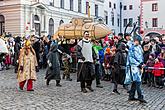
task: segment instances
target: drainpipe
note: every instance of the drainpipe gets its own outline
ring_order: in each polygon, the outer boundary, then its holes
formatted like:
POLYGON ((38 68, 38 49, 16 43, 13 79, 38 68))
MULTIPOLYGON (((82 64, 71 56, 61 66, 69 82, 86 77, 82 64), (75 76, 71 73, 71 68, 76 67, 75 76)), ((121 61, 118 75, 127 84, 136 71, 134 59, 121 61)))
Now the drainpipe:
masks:
POLYGON ((122 33, 122 3, 120 1, 120 33, 122 33))
POLYGON ((142 10, 143 7, 142 4, 142 0, 140 0, 140 32, 142 29, 142 18, 143 14, 142 16, 143 12, 143 8, 142 10))

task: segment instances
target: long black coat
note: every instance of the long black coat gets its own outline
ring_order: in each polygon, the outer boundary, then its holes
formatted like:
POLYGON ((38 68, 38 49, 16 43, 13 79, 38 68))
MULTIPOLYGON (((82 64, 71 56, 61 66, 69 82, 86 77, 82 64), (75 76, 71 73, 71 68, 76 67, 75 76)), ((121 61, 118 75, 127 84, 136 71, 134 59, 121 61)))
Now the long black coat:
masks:
POLYGON ((112 68, 112 81, 113 83, 124 84, 125 76, 126 76, 125 73, 126 61, 127 55, 126 51, 124 51, 118 50, 114 58, 114 68, 112 68))
POLYGON ((20 43, 16 43, 14 46, 14 65, 16 66, 17 65, 17 61, 19 57, 21 46, 21 44, 20 43))
POLYGON ((50 67, 48 66, 46 74, 46 79, 52 80, 51 79, 57 80, 61 80, 60 73, 60 65, 59 58, 59 54, 57 50, 57 48, 53 49, 55 50, 50 51, 50 52, 47 57, 47 58, 51 64, 53 66, 50 67))

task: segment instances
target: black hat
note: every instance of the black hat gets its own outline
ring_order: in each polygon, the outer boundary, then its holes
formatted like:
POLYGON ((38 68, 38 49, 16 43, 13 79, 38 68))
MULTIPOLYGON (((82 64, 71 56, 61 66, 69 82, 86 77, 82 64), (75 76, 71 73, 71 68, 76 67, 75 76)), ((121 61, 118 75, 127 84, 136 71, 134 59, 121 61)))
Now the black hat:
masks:
POLYGON ((123 37, 123 33, 120 33, 117 35, 123 37))
POLYGON ((156 42, 156 40, 155 39, 151 39, 150 42, 156 42))
POLYGON ((131 34, 130 33, 126 33, 125 32, 124 37, 126 40, 126 36, 131 36, 131 34))

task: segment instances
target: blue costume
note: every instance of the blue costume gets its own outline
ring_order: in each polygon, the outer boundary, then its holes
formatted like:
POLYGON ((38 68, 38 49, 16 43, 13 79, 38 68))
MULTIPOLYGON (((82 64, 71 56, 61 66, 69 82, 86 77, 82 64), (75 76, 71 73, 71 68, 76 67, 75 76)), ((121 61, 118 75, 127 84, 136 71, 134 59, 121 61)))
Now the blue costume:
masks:
POLYGON ((143 52, 142 48, 139 44, 140 44, 141 38, 140 36, 136 36, 134 37, 134 41, 137 41, 135 42, 134 42, 135 44, 138 41, 140 43, 136 45, 134 44, 129 48, 127 60, 126 69, 126 73, 125 84, 130 84, 131 82, 131 88, 129 92, 129 98, 130 102, 132 100, 136 100, 135 97, 135 92, 137 91, 138 96, 138 100, 141 102, 147 103, 146 102, 143 98, 142 92, 141 89, 141 79, 142 75, 140 70, 142 69, 143 59, 143 52))
POLYGON ((141 82, 141 74, 140 70, 138 66, 142 64, 143 62, 143 51, 141 46, 139 44, 138 46, 132 45, 129 50, 128 53, 127 62, 126 67, 127 67, 126 71, 126 75, 125 84, 129 84, 134 81, 139 82, 141 82))

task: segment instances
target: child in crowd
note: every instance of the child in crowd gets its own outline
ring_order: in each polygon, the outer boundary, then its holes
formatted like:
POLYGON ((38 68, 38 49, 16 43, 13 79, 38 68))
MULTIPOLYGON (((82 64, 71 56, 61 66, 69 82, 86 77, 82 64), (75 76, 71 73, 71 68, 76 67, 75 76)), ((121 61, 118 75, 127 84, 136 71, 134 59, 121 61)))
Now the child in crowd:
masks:
POLYGON ((163 84, 164 70, 159 68, 163 68, 164 67, 162 61, 161 63, 160 58, 156 58, 155 61, 153 73, 155 78, 156 86, 158 88, 162 89, 164 84, 163 84))
POLYGON ((110 64, 111 63, 110 60, 112 55, 111 54, 111 49, 108 47, 107 46, 104 57, 104 61, 103 66, 104 66, 105 74, 104 80, 109 81, 110 81, 111 70, 109 69, 111 69, 110 64))
MULTIPOLYGON (((145 72, 148 76, 148 87, 153 86, 154 88, 155 85, 154 76, 151 69, 146 69, 145 71, 147 72, 145 72)), ((151 54, 150 53, 149 58, 146 63, 146 66, 149 67, 154 67, 155 61, 155 54, 151 54)))

